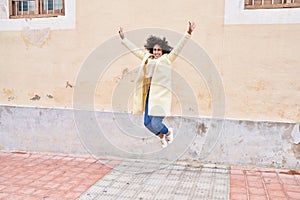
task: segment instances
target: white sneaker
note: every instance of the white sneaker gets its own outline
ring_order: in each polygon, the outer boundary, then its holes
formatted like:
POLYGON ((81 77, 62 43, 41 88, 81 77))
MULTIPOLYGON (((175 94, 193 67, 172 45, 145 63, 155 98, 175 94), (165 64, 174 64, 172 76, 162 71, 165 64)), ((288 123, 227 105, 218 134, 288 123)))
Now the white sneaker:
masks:
POLYGON ((167 144, 171 144, 172 143, 174 138, 173 129, 171 128, 168 129, 170 133, 169 135, 166 135, 166 141, 169 143, 167 144))
POLYGON ((166 140, 166 138, 164 134, 162 139, 161 137, 160 140, 162 147, 163 148, 167 147, 168 143, 166 140))

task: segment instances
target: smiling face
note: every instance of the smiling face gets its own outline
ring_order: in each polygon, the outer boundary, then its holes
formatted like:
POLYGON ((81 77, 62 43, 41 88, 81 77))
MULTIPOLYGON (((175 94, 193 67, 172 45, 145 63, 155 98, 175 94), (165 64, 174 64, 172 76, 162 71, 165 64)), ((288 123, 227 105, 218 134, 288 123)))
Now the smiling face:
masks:
POLYGON ((160 57, 161 57, 163 52, 161 47, 157 44, 155 46, 154 44, 153 50, 153 54, 155 59, 159 58, 160 57))

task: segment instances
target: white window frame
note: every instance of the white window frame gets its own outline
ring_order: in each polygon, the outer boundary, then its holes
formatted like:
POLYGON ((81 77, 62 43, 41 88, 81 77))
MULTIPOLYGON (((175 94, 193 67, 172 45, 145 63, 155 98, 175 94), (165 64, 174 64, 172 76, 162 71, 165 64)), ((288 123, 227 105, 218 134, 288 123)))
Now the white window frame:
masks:
POLYGON ((268 9, 250 9, 244 10, 244 0, 225 0, 225 8, 224 23, 225 25, 236 24, 287 24, 300 23, 300 8, 268 9))
MULTIPOLYGON (((31 29, 40 29, 49 28, 52 30, 58 30, 75 29, 76 27, 76 0, 65 0, 65 14, 66 15, 57 17, 41 18, 27 18, 9 19, 9 6, 7 6, 6 11, 7 15, 5 19, 0 19, 0 31, 18 31, 22 30, 26 27, 29 27, 31 29)), ((9 5, 9 0, 7 0, 7 5, 9 5)))

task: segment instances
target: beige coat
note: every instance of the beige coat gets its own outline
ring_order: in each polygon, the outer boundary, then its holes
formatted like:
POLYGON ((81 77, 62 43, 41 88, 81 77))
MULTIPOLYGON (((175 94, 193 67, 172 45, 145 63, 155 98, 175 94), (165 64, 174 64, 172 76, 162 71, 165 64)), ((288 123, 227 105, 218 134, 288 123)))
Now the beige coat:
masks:
MULTIPOLYGON (((172 71, 171 66, 172 63, 176 58, 179 54, 185 44, 190 37, 190 34, 186 33, 184 35, 173 49, 169 54, 164 54, 157 60, 155 68, 153 73, 149 95, 149 100, 148 105, 149 115, 156 116, 170 116, 171 114, 172 91, 171 84, 172 71)), ((143 68, 147 58, 151 55, 148 51, 140 49, 126 38, 121 41, 132 53, 142 60, 142 63, 139 69, 138 74, 136 81, 135 90, 133 94, 133 114, 142 114, 144 110, 143 97, 143 79, 144 75, 143 68)))

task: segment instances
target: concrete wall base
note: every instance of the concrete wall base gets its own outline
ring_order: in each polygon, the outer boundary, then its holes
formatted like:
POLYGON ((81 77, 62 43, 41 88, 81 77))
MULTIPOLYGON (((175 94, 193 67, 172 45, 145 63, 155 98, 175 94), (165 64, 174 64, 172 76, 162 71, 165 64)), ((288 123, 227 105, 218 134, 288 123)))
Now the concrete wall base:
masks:
POLYGON ((49 152, 75 154, 91 154, 96 157, 115 157, 141 159, 160 159, 170 161, 185 160, 235 165, 253 165, 262 167, 300 169, 300 163, 299 124, 293 123, 235 120, 172 116, 165 119, 166 126, 174 128, 175 140, 166 149, 161 148, 158 138, 143 127, 143 116, 136 116, 126 113, 119 113, 95 111, 84 111, 68 109, 21 107, 6 106, 2 105, 0 109, 0 149, 5 150, 49 152))

